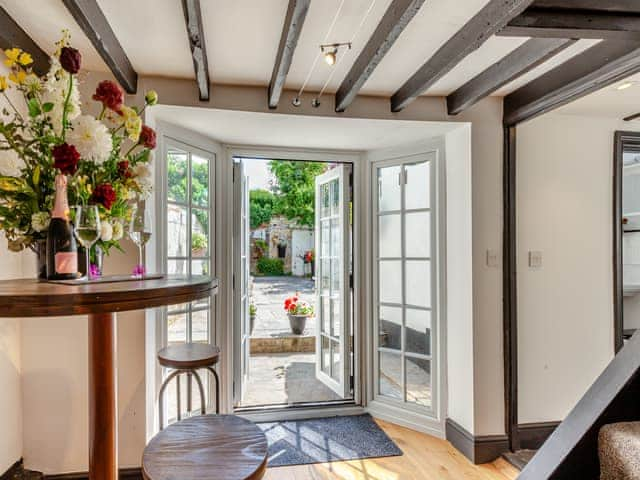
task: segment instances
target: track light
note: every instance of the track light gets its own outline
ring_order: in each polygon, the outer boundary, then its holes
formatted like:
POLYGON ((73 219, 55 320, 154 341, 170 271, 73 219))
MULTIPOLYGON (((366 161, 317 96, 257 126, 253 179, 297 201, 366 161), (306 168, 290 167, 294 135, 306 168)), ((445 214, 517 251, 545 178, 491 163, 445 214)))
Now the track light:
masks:
POLYGON ((320 106, 320 102, 318 98, 314 98, 311 103, 312 107, 317 108, 320 106))
POLYGON ((323 56, 326 63, 331 66, 335 65, 338 51, 340 47, 346 46, 351 50, 351 42, 345 42, 341 43, 336 43, 330 44, 320 45, 321 52, 323 56))
POLYGON ((298 107, 301 105, 301 101, 299 97, 297 95, 292 101, 293 106, 298 107))

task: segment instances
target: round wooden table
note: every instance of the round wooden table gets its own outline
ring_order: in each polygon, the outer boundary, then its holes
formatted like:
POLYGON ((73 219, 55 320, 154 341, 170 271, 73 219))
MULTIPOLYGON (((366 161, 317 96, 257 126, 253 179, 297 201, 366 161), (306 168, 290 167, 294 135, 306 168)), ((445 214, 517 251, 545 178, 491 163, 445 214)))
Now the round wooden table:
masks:
POLYGON ((218 280, 203 276, 168 276, 163 278, 105 283, 88 283, 77 285, 41 282, 34 279, 25 279, 0 281, 0 317, 44 317, 49 316, 88 315, 89 365, 89 471, 91 480, 118 480, 117 447, 117 412, 116 317, 115 312, 141 309, 189 302, 212 295, 217 290, 218 280))
POLYGON ((170 425, 155 436, 145 448, 142 461, 142 472, 145 480, 174 480, 178 479, 221 480, 258 480, 264 476, 267 464, 267 442, 265 434, 252 422, 234 415, 206 415, 192 417, 170 425))

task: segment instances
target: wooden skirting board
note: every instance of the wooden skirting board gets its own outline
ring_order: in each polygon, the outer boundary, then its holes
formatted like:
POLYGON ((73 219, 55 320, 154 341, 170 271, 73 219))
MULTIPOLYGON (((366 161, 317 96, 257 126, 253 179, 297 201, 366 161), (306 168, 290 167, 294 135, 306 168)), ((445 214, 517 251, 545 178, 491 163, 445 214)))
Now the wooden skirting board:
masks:
POLYGON ((482 464, 492 462, 509 449, 508 437, 504 435, 475 436, 451 419, 446 419, 446 439, 457 449, 475 464, 482 464))

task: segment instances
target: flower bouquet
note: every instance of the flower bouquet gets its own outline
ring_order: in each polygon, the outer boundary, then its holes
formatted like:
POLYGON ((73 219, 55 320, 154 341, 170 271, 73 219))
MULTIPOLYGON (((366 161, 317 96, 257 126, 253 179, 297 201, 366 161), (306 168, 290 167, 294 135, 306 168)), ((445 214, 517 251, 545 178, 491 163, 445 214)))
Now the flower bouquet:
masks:
POLYGON ((296 295, 286 298, 284 302, 284 308, 287 313, 292 333, 300 335, 304 332, 307 318, 313 315, 314 309, 312 305, 305 301, 300 299, 299 295, 297 293, 296 295))
POLYGON ((29 248, 37 252, 46 238, 55 191, 54 180, 57 174, 68 175, 68 192, 70 205, 97 204, 100 216, 100 237, 95 245, 107 254, 112 247, 119 249, 125 226, 130 221, 133 205, 151 194, 152 178, 150 167, 151 151, 156 145, 155 131, 142 123, 141 115, 146 107, 158 103, 155 91, 147 91, 142 109, 125 105, 123 91, 116 83, 107 80, 100 82, 91 98, 102 105, 98 118, 83 113, 81 107, 78 75, 81 65, 81 53, 70 46, 68 33, 64 32, 51 59, 51 65, 47 74, 39 78, 31 69, 33 61, 29 53, 16 48, 6 50, 4 63, 10 70, 8 77, 0 76, 0 91, 5 103, 0 120, 0 229, 4 232, 10 250, 16 252, 29 248), (24 108, 14 104, 7 92, 13 88, 24 101, 24 108))

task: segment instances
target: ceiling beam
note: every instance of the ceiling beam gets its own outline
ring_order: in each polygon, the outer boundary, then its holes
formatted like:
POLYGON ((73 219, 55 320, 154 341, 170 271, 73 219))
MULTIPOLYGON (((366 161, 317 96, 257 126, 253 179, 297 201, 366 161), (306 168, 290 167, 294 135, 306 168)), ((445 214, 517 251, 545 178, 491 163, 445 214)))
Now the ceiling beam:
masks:
POLYGON ((199 92, 199 99, 202 101, 208 101, 210 96, 210 86, 208 64, 200 3, 200 0, 182 0, 183 7, 189 44, 193 62, 195 74, 199 92))
POLYGON ((4 50, 17 47, 31 54, 33 61, 32 67, 33 71, 39 75, 43 75, 48 71, 50 64, 49 57, 13 19, 4 8, 0 7, 0 49, 4 50))
POLYGON ((503 121, 506 126, 511 126, 552 110, 625 78, 640 71, 640 44, 636 43, 608 40, 604 40, 572 58, 508 95, 504 99, 504 116, 503 121))
POLYGON ((623 121, 632 121, 636 119, 640 118, 640 113, 637 113, 630 115, 623 118, 623 121))
POLYGON ((352 102, 362 87, 391 47, 421 7, 425 0, 394 0, 390 5, 370 38, 336 92, 335 101, 335 110, 342 113, 352 102))
POLYGON ((606 12, 633 13, 640 13, 640 3, 636 0, 535 0, 531 7, 577 10, 588 10, 606 12))
POLYGON ((447 97, 448 115, 455 115, 463 111, 494 92, 503 86, 539 65, 574 43, 576 40, 539 38, 533 38, 524 43, 500 60, 449 95, 447 97))
POLYGON ((107 65, 117 80, 128 93, 132 94, 137 92, 137 74, 107 20, 104 14, 95 0, 62 0, 64 4, 107 65))
POLYGON ((503 36, 519 36, 549 38, 578 38, 632 40, 640 41, 640 14, 626 13, 616 13, 582 10, 563 10, 543 8, 530 8, 510 21, 507 26, 497 34, 503 36))
POLYGON ((432 57, 417 70, 393 95, 391 99, 391 111, 397 112, 403 109, 410 103, 451 70, 468 55, 477 49, 490 37, 505 26, 510 20, 521 13, 531 4, 533 0, 491 0, 452 37, 441 46, 432 57))
POLYGON ((277 108, 292 61, 297 44, 308 10, 310 4, 310 0, 289 0, 277 54, 268 90, 268 107, 272 109, 277 108))

